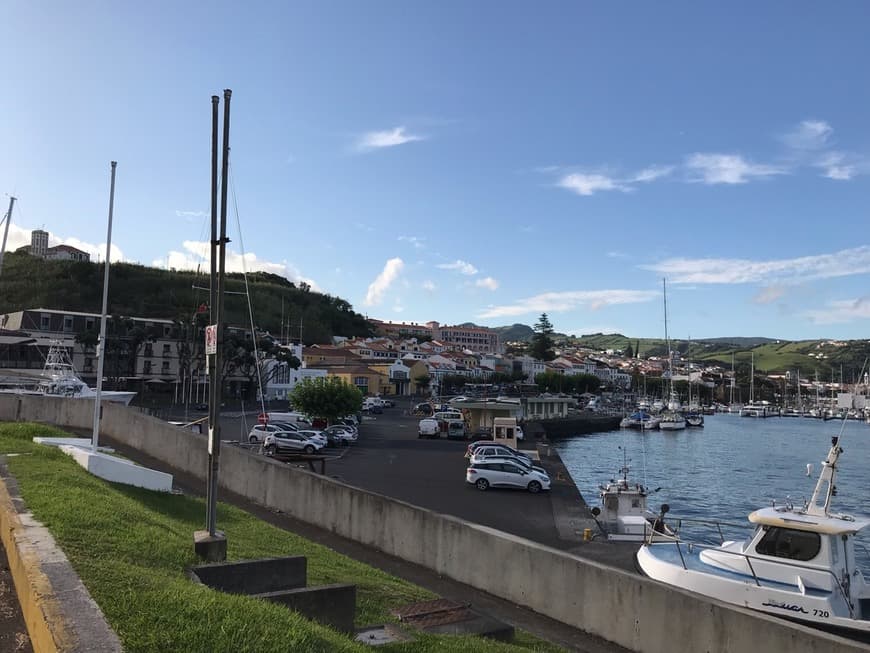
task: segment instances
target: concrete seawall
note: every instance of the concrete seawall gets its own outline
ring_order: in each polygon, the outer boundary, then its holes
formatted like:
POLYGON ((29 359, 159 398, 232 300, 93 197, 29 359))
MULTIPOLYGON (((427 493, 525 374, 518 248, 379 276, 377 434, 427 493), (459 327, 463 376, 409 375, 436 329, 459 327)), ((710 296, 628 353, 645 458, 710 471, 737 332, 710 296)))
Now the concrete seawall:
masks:
POLYGON ((545 420, 537 420, 528 422, 538 431, 543 431, 549 439, 553 439, 597 432, 614 430, 619 427, 621 417, 590 415, 581 415, 545 420))
MULTIPOLYGON (((675 650, 720 653, 755 650, 797 653, 869 651, 870 647, 690 594, 514 536, 372 493, 233 447, 223 447, 219 484, 224 488, 275 509, 526 607, 635 651, 646 653, 670 653, 675 650)), ((205 437, 167 424, 119 405, 105 404, 101 432, 176 469, 204 479, 207 459, 205 437)), ((36 421, 88 429, 93 413, 90 401, 0 396, 0 421, 36 421)))

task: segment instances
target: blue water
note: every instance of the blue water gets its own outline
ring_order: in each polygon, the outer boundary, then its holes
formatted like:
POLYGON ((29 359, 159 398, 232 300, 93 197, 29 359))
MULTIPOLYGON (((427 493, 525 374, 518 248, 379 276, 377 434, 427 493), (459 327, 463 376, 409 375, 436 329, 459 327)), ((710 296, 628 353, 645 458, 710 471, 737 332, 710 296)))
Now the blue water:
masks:
MULTIPOLYGON (((631 482, 641 483, 651 489, 662 488, 649 497, 649 507, 657 511, 662 503, 670 504, 670 516, 709 519, 746 524, 748 514, 758 508, 788 502, 800 505, 810 498, 833 435, 840 435, 843 450, 835 483, 839 493, 832 500, 832 511, 870 517, 870 425, 857 421, 825 421, 801 418, 747 418, 729 414, 705 416, 705 428, 666 432, 613 431, 580 436, 559 441, 556 448, 579 490, 590 505, 598 505, 598 485, 616 477, 623 462, 623 449, 629 461, 631 482), (806 476, 806 463, 813 463, 813 476, 806 476)), ((870 565, 870 555, 859 546, 856 551, 866 575, 870 565)), ((743 538, 751 531, 727 529, 726 536, 743 538)), ((858 538, 870 550, 869 526, 858 538)))

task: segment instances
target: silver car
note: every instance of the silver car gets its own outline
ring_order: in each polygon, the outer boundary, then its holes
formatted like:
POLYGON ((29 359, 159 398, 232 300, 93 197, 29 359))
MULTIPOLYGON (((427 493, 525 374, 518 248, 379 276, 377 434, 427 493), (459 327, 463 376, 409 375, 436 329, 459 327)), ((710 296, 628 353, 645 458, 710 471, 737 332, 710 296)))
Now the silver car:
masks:
POLYGON ((484 491, 492 487, 507 487, 527 489, 530 493, 537 493, 541 490, 550 490, 550 480, 547 474, 534 469, 528 470, 513 461, 488 460, 484 462, 473 463, 467 468, 466 477, 466 482, 473 485, 479 490, 484 491))

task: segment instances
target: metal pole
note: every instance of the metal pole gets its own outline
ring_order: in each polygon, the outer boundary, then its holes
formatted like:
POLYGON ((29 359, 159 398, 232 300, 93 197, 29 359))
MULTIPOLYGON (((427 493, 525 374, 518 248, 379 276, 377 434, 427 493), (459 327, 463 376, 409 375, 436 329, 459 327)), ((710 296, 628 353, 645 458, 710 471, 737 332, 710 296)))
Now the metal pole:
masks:
POLYGON ((8 233, 12 215, 14 203, 16 198, 10 196, 10 201, 8 210, 5 218, 6 222, 2 241, 2 245, 0 245, 0 272, 2 272, 2 267, 8 233))
POLYGON ((92 441, 92 449, 95 453, 98 449, 99 433, 99 424, 101 408, 101 395, 104 363, 108 289, 110 264, 110 254, 112 230, 115 177, 117 162, 111 161, 111 174, 107 240, 106 247, 106 254, 104 266, 104 276, 100 331, 97 354, 98 358, 96 392, 95 396, 92 441))
MULTIPOLYGON (((213 325, 217 322, 217 228, 218 212, 217 195, 218 173, 218 146, 219 96, 212 96, 212 145, 211 168, 211 237, 210 252, 211 256, 210 279, 210 316, 209 323, 213 325)), ((214 442, 220 438, 219 417, 219 394, 217 390, 219 383, 219 375, 214 354, 205 354, 208 366, 209 420, 207 487, 207 505, 206 526, 211 536, 215 535, 215 523, 212 490, 215 470, 214 457, 214 442)))
MULTIPOLYGON (((216 352, 214 359, 217 374, 216 379, 216 385, 220 384, 220 371, 222 363, 223 335, 223 299, 225 268, 227 198, 228 184, 230 106, 231 90, 224 89, 224 105, 222 155, 221 188, 220 233, 218 244, 219 267, 217 277, 216 300, 216 318, 215 323, 217 327, 216 352)), ((220 426, 216 424, 211 461, 211 492, 209 509, 209 534, 214 536, 216 528, 216 499, 218 484, 218 478, 220 447, 220 426)), ((218 402, 213 411, 219 415, 220 387, 213 392, 218 402)))

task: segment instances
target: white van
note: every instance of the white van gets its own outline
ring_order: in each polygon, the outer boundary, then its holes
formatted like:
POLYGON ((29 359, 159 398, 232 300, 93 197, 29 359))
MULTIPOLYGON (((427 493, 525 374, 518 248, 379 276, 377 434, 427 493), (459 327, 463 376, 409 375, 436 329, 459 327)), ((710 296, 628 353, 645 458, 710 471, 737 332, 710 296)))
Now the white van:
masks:
POLYGON ((304 422, 309 425, 310 421, 304 414, 297 412, 273 412, 261 413, 258 417, 258 422, 262 424, 272 422, 289 422, 291 423, 304 422))

